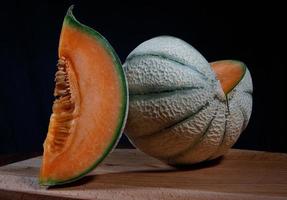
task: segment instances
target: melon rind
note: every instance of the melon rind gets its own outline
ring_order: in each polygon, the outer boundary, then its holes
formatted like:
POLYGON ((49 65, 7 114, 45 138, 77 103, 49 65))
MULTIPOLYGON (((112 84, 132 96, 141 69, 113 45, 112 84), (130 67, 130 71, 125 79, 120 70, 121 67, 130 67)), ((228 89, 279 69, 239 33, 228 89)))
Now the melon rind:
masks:
POLYGON ((134 49, 127 58, 123 66, 128 80, 130 97, 129 112, 125 132, 132 143, 142 151, 152 156, 170 164, 190 164, 216 158, 224 154, 236 141, 241 133, 246 127, 250 118, 252 107, 252 82, 250 74, 247 68, 243 63, 236 61, 244 71, 242 77, 232 90, 225 94, 222 89, 220 83, 210 65, 198 51, 190 45, 182 40, 171 36, 159 36, 144 42, 134 49))

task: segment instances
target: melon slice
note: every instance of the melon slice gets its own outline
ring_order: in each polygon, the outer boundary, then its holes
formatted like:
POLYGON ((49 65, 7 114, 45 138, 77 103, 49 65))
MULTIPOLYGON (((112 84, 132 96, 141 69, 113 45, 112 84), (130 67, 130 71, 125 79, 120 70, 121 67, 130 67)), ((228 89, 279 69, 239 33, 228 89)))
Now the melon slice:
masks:
POLYGON ((49 125, 48 132, 44 145, 44 153, 39 180, 40 184, 48 186, 67 183, 79 179, 98 165, 113 148, 119 139, 126 120, 128 96, 127 93, 127 86, 124 73, 119 59, 111 46, 106 39, 94 30, 82 24, 76 20, 72 13, 72 7, 70 7, 64 19, 59 46, 59 54, 58 69, 55 76, 55 82, 56 84, 54 92, 55 99, 49 125))

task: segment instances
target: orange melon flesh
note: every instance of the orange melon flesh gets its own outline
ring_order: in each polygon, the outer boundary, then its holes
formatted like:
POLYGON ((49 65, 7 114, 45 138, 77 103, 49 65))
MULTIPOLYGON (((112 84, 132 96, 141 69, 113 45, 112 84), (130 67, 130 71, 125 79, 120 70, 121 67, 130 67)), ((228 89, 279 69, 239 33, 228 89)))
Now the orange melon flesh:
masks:
POLYGON ((218 61, 210 63, 212 68, 214 71, 218 80, 219 80, 222 88, 225 94, 227 94, 240 82, 244 75, 246 70, 246 68, 245 64, 239 61, 233 60, 220 60, 222 61, 218 61))
POLYGON ((69 135, 66 138, 63 145, 56 148, 53 147, 53 141, 57 132, 54 127, 56 122, 51 118, 47 137, 44 144, 44 150, 43 161, 40 176, 40 184, 45 185, 52 185, 61 184, 73 181, 81 177, 93 169, 108 153, 113 147, 120 136, 126 116, 127 102, 127 92, 124 75, 118 58, 109 43, 98 33, 88 27, 79 23, 73 16, 70 8, 64 21, 60 38, 59 49, 59 58, 66 61, 69 68, 68 78, 70 82, 71 98, 75 103, 75 107, 69 135))

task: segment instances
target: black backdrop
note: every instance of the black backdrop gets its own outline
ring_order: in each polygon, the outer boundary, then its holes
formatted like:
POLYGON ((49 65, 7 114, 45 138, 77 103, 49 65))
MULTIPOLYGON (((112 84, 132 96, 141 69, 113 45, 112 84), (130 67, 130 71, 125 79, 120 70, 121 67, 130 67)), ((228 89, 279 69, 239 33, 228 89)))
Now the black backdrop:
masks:
MULTIPOLYGON (((0 60, 0 153, 41 151, 43 141, 46 135, 53 97, 53 82, 57 59, 57 46, 63 18, 67 9, 71 4, 75 4, 74 14, 82 22, 94 28, 104 35, 114 47, 123 62, 129 52, 140 43, 155 36, 162 35, 171 35, 181 38, 194 46, 210 61, 222 59, 238 59, 244 61, 250 69, 253 78, 254 88, 254 104, 252 116, 248 126, 234 147, 241 148, 287 152, 287 140, 285 127, 286 115, 286 80, 284 70, 286 65, 285 58, 286 50, 283 49, 283 30, 286 23, 279 5, 252 5, 241 3, 217 4, 193 3, 167 2, 156 5, 150 2, 118 3, 110 1, 92 3, 71 1, 59 3, 52 3, 36 1, 28 1, 17 2, 11 0, 5 3, 1 3, 0 60)), ((124 136, 119 143, 120 147, 131 147, 127 140, 124 136)))

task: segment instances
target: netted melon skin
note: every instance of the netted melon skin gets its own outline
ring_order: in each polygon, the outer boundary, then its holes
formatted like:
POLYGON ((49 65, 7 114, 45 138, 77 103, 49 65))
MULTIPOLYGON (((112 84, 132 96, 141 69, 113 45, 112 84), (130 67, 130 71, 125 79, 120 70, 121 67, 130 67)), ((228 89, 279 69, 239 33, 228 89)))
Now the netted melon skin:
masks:
POLYGON ((138 148, 147 154, 170 164, 192 164, 216 158, 225 154, 230 147, 236 142, 241 133, 246 127, 250 119, 252 108, 252 93, 253 89, 251 76, 249 71, 246 66, 242 63, 246 68, 245 73, 240 81, 229 93, 225 95, 218 80, 210 65, 205 59, 197 50, 187 43, 177 38, 169 36, 161 36, 149 40, 141 44, 129 54, 123 66, 128 80, 130 98, 128 118, 125 133, 133 144, 138 148))

